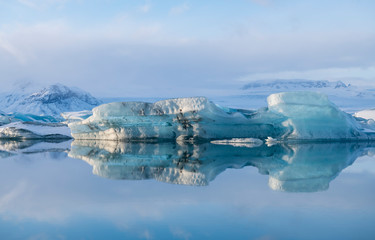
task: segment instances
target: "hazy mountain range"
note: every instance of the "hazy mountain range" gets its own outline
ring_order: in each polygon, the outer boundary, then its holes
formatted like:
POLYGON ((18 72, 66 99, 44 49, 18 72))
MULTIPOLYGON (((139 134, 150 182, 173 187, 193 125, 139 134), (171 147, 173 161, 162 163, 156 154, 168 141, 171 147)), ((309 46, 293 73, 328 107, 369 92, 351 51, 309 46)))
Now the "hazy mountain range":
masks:
MULTIPOLYGON (((324 80, 319 81, 302 79, 278 79, 274 80, 261 80, 248 83, 243 86, 240 95, 225 97, 210 98, 215 102, 221 105, 242 108, 256 108, 266 106, 266 100, 267 96, 273 93, 288 91, 315 91, 325 93, 334 102, 341 107, 350 110, 364 109, 375 105, 375 89, 359 87, 351 84, 346 84, 340 81, 333 82, 324 80)), ((59 117, 61 113, 86 110, 90 110, 104 102, 115 101, 153 101, 152 95, 150 98, 129 98, 122 96, 101 99, 94 97, 89 93, 83 90, 76 88, 68 87, 61 84, 55 84, 47 86, 40 86, 33 83, 27 82, 18 85, 10 92, 0 94, 0 112, 4 113, 17 113, 59 117)), ((160 100, 163 98, 154 98, 160 100)))
POLYGON ((365 87, 361 87, 350 84, 346 84, 341 81, 315 80, 297 79, 277 79, 275 80, 262 80, 254 81, 244 85, 242 88, 246 93, 261 93, 263 92, 267 94, 284 91, 315 91, 322 92, 328 95, 342 95, 354 97, 375 97, 375 89, 370 89, 365 87))

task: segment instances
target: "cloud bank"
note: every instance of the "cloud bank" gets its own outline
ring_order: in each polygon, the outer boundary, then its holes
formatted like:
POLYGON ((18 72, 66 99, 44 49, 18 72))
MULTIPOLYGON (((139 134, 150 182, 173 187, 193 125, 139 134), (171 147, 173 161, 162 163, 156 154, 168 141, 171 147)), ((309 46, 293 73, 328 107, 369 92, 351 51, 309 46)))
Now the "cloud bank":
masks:
MULTIPOLYGON (((303 17, 303 11, 312 6, 290 6, 290 4, 278 5, 272 1, 262 4, 251 1, 242 2, 243 12, 236 6, 229 8, 223 1, 215 5, 179 2, 162 5, 152 1, 124 7, 112 11, 106 10, 95 18, 95 2, 91 7, 88 15, 80 16, 72 14, 72 9, 88 7, 87 1, 39 1, 34 3, 22 0, 18 12, 27 12, 31 16, 19 18, 16 22, 9 20, 5 14, 0 30, 0 70, 2 75, 0 80, 4 90, 9 89, 14 82, 27 79, 47 84, 57 82, 82 88, 98 96, 158 96, 165 97, 230 94, 231 90, 236 90, 246 81, 256 80, 265 76, 280 78, 288 73, 313 79, 345 79, 371 85, 375 84, 374 72, 375 62, 375 21, 369 23, 368 19, 375 18, 362 11, 362 18, 354 20, 344 19, 340 8, 331 12, 323 12, 319 6, 320 2, 313 6, 317 12, 317 17, 303 17), (332 22, 324 22, 329 16, 336 17, 332 22), (56 12, 52 18, 48 12, 56 12), (359 77, 352 73, 359 72, 359 77), (43 17, 36 17, 37 13, 43 17)), ((371 3, 353 7, 347 3, 343 5, 350 16, 356 16, 371 3)))

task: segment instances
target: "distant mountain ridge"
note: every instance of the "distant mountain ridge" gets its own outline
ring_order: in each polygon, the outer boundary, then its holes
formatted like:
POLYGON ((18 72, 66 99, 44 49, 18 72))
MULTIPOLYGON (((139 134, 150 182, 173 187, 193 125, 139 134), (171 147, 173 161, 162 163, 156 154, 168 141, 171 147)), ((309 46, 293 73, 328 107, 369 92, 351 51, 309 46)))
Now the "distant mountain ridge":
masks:
POLYGON ((101 104, 102 102, 87 92, 77 88, 71 88, 61 84, 55 84, 44 87, 37 87, 28 83, 19 86, 10 93, 4 94, 0 97, 0 110, 6 113, 15 112, 26 114, 42 115, 59 117, 62 112, 89 110, 101 104))
POLYGON ((316 80, 296 79, 276 79, 274 80, 259 80, 247 83, 241 88, 245 93, 254 95, 268 95, 273 93, 293 91, 311 91, 320 92, 332 97, 339 97, 363 99, 369 99, 373 100, 375 97, 375 89, 370 87, 358 86, 351 84, 347 84, 341 81, 316 80))
POLYGON ((341 81, 336 81, 332 82, 325 80, 317 80, 295 79, 285 80, 283 79, 278 79, 274 80, 260 80, 252 82, 247 84, 242 87, 243 90, 252 89, 283 89, 287 90, 300 89, 347 89, 351 87, 351 84, 346 84, 341 81))

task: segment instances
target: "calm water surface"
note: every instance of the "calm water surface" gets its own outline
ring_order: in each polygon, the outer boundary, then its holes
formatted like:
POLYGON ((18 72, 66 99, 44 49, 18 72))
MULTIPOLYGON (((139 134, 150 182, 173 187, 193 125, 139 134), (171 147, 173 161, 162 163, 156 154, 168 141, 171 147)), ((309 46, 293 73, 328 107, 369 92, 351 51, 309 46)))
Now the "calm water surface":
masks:
POLYGON ((375 143, 298 144, 265 146, 237 146, 208 144, 184 145, 165 143, 156 144, 79 141, 55 143, 37 142, 18 142, 2 141, 0 145, 0 239, 375 239, 375 143))

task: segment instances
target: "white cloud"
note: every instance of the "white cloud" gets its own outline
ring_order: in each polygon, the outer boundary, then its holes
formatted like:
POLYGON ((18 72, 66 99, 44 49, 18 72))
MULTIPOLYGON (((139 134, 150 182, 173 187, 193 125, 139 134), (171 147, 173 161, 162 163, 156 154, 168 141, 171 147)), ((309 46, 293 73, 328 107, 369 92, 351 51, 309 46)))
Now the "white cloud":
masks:
POLYGON ((21 181, 17 183, 15 187, 8 192, 3 195, 0 195, 0 212, 2 212, 6 210, 8 205, 10 204, 26 192, 26 188, 27 190, 29 188, 28 184, 24 181, 21 181))
POLYGON ((179 239, 189 240, 192 236, 193 235, 189 232, 179 227, 172 227, 171 226, 170 231, 174 237, 178 238, 179 239))
POLYGON ((151 9, 152 8, 151 4, 145 4, 139 7, 139 11, 143 12, 144 13, 148 13, 151 9))
POLYGON ((8 41, 2 38, 0 34, 0 56, 1 54, 1 49, 3 50, 15 59, 21 64, 25 64, 26 62, 26 58, 19 49, 18 49, 8 41))
POLYGON ((18 0, 19 3, 36 10, 43 10, 53 6, 57 7, 59 9, 63 8, 65 4, 68 0, 18 0))
POLYGON ((269 6, 271 4, 271 0, 250 0, 253 2, 260 5, 265 6, 269 6))
POLYGON ((138 21, 131 15, 123 15, 105 23, 81 29, 62 20, 25 25, 10 24, 0 27, 0 72, 2 72, 2 91, 10 90, 12 82, 22 79, 34 80, 44 84, 60 82, 82 88, 97 96, 153 96, 174 97, 204 95, 213 96, 237 90, 246 81, 270 78, 315 78, 332 80, 336 78, 355 78, 356 84, 359 80, 373 82, 374 70, 370 67, 373 62, 375 49, 372 43, 375 38, 371 33, 366 34, 338 33, 333 32, 325 34, 324 41, 313 33, 297 34, 268 34, 261 31, 255 35, 250 33, 237 38, 227 32, 214 39, 187 33, 188 40, 176 35, 173 29, 173 23, 152 21, 138 21))
POLYGON ((144 239, 148 240, 153 239, 152 235, 148 229, 144 230, 140 235, 140 238, 143 239, 144 239))
POLYGON ((36 3, 31 1, 32 0, 18 0, 18 2, 31 8, 37 8, 37 7, 36 3))
POLYGON ((304 71, 287 71, 264 73, 260 73, 250 74, 240 77, 238 80, 242 82, 247 82, 257 80, 282 79, 298 79, 321 80, 329 80, 333 81, 337 80, 348 81, 355 81, 357 85, 375 85, 375 66, 371 67, 360 67, 338 68, 330 68, 316 69, 304 71))
POLYGON ((178 15, 183 13, 189 10, 190 8, 190 6, 186 3, 183 4, 178 6, 176 6, 171 8, 170 10, 170 14, 174 15, 178 15))

